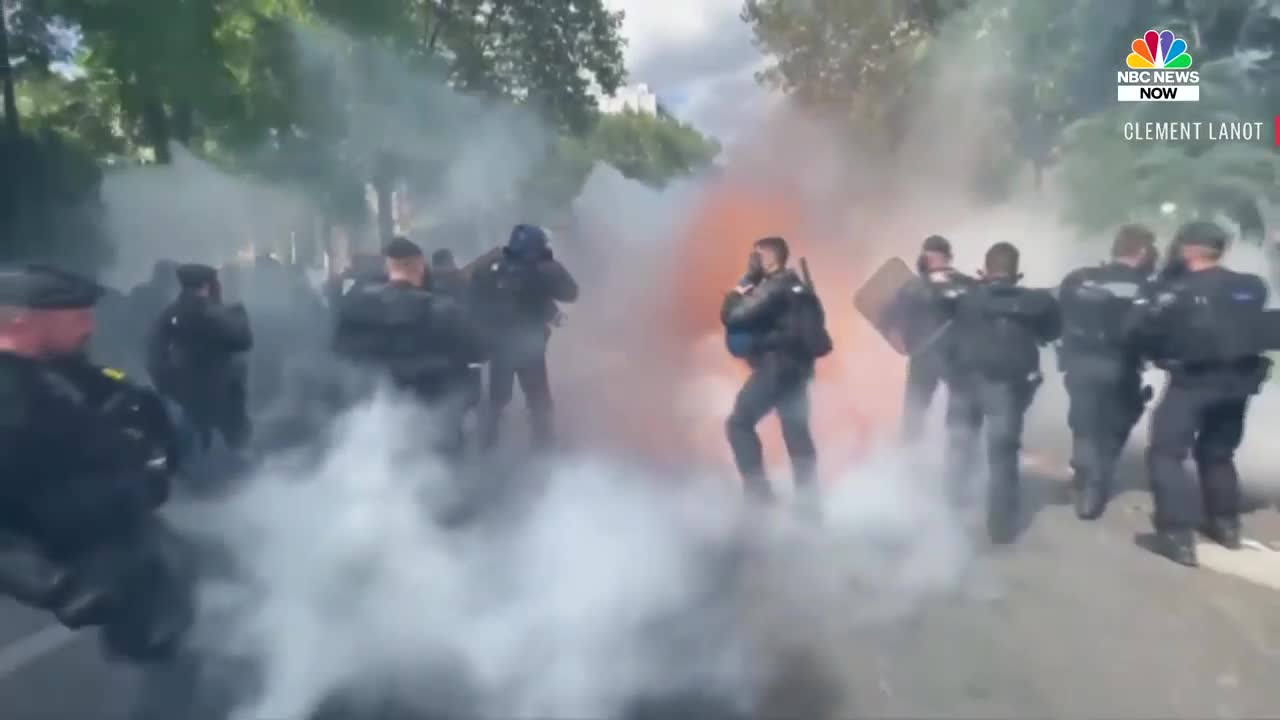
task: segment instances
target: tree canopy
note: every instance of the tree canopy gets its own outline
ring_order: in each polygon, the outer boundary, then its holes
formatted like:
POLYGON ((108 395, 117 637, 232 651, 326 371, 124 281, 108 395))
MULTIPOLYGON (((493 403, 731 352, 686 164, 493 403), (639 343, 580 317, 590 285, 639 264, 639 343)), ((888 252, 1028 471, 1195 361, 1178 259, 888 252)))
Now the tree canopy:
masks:
MULTIPOLYGON (((669 118, 601 117, 595 97, 614 93, 625 80, 620 12, 609 11, 602 0, 55 0, 0 0, 6 9, 0 35, 0 77, 5 87, 7 132, 57 135, 59 148, 107 163, 168 163, 176 145, 231 172, 293 185, 313 200, 329 224, 363 225, 369 218, 366 187, 374 189, 378 231, 384 240, 392 233, 392 194, 401 189, 426 200, 443 191, 445 169, 468 150, 468 140, 482 130, 506 139, 518 160, 494 160, 511 187, 496 188, 494 202, 563 206, 575 196, 592 162, 602 160, 647 183, 659 184, 708 163, 716 147, 691 128, 669 118)), ((0 188, 16 186, 13 177, 0 180, 0 188)))
POLYGON ((775 59, 759 80, 782 90, 808 108, 850 124, 857 132, 899 141, 903 115, 914 110, 915 94, 941 67, 963 61, 968 48, 978 48, 999 58, 979 64, 993 69, 999 92, 990 99, 990 133, 1008 148, 990 156, 1041 173, 1056 170, 1067 196, 1068 219, 1089 234, 1126 220, 1149 217, 1170 202, 1192 214, 1224 212, 1236 218, 1266 216, 1265 206, 1280 200, 1276 150, 1264 141, 1241 147, 1197 142, 1174 144, 1126 142, 1121 133, 1126 121, 1270 121, 1280 92, 1280 0, 1082 0, 1068 3, 1001 0, 871 2, 864 0, 745 0, 742 15, 752 28, 758 45, 775 59), (1201 103, 1117 103, 1112 85, 1131 41, 1153 27, 1170 30, 1187 39, 1201 81, 1201 103), (1184 178, 1175 188, 1168 179, 1184 178))

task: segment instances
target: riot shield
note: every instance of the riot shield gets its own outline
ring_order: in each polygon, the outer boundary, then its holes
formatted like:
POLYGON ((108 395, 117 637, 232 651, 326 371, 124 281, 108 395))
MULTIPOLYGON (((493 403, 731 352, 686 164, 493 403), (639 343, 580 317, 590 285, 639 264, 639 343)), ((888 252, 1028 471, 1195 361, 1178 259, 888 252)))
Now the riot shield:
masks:
POLYGON ((856 310, 874 327, 896 352, 904 356, 910 354, 900 333, 890 328, 891 319, 889 313, 895 299, 903 288, 915 280, 916 275, 902 259, 895 257, 884 262, 863 284, 854 295, 853 302, 856 310))

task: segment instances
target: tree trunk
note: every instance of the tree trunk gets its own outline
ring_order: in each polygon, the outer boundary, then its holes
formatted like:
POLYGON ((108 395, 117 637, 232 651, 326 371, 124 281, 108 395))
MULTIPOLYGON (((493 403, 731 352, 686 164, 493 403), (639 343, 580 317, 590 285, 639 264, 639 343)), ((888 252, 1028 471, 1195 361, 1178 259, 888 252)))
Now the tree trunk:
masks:
POLYGON ((5 2, 0 0, 0 81, 3 85, 3 103, 5 122, 5 130, 9 137, 16 139, 20 133, 20 122, 16 100, 16 91, 13 68, 10 62, 8 36, 7 19, 4 14, 5 2))
POLYGON ((142 113, 143 128, 149 143, 154 151, 156 162, 160 164, 168 164, 172 162, 172 154, 169 146, 172 136, 168 114, 163 104, 156 100, 149 98, 143 102, 142 113))

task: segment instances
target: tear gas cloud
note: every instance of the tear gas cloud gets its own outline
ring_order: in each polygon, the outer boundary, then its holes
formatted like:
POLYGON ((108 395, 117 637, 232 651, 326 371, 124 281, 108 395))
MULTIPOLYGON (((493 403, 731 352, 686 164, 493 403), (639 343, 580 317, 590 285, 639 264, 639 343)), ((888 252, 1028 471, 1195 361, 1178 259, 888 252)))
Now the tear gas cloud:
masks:
POLYGON ((658 481, 648 470, 589 452, 562 458, 544 470, 528 469, 511 477, 513 483, 536 483, 545 471, 547 487, 524 508, 490 525, 445 529, 432 520, 447 515, 458 481, 419 449, 428 418, 386 396, 340 419, 335 444, 317 465, 282 457, 261 470, 249 489, 219 508, 200 508, 192 514, 229 541, 254 583, 246 596, 211 586, 205 611, 212 617, 198 641, 204 648, 256 660, 265 691, 242 709, 244 718, 304 717, 327 698, 403 681, 401 701, 476 717, 619 716, 638 699, 696 689, 741 706, 755 705, 783 652, 818 658, 820 667, 843 651, 828 639, 837 625, 843 630, 908 609, 901 603, 952 587, 966 547, 929 489, 915 485, 885 466, 850 472, 830 507, 831 532, 820 536, 790 522, 742 517, 732 489, 688 474, 677 487, 658 481), (765 551, 741 559, 744 521, 765 551), (846 596, 851 583, 865 589, 852 612, 846 596), (883 549, 906 538, 916 538, 904 548, 883 549))
MULTIPOLYGON (((493 524, 444 529, 459 481, 420 448, 430 423, 387 393, 337 419, 321 457, 281 455, 265 463, 234 498, 183 516, 193 530, 218 534, 254 583, 246 590, 210 585, 198 640, 203 648, 252 660, 262 687, 241 709, 244 718, 301 717, 332 697, 394 687, 403 700, 485 716, 617 716, 636 699, 697 688, 737 705, 761 708, 788 698, 786 666, 809 666, 825 692, 852 685, 862 659, 851 632, 910 611, 966 582, 973 553, 966 518, 949 506, 929 461, 906 461, 890 449, 903 367, 849 305, 851 290, 885 257, 913 256, 922 237, 938 232, 954 240, 961 269, 972 267, 989 244, 1006 239, 1022 246, 1028 283, 1054 285, 1070 264, 1096 254, 1057 224, 1053 188, 994 206, 973 196, 975 153, 992 131, 990 97, 1003 83, 986 38, 954 45, 948 66, 966 71, 923 83, 901 156, 859 146, 817 120, 783 109, 728 152, 725 174, 654 191, 598 167, 574 207, 585 235, 555 249, 584 286, 583 299, 551 343, 560 424, 570 446, 562 456, 513 471, 495 469, 478 480, 540 487, 493 524), (752 240, 781 233, 811 262, 837 346, 813 388, 815 427, 828 494, 826 522, 818 529, 786 516, 752 517, 738 506, 722 426, 743 370, 725 357, 716 319, 721 295, 740 275, 752 240), (986 101, 971 101, 951 83, 984 88, 986 101)), ((430 97, 441 118, 465 117, 472 134, 451 144, 437 174, 451 213, 481 213, 500 227, 516 220, 487 204, 540 145, 536 124, 507 110, 485 110, 442 89, 430 97)), ((219 179, 199 200, 208 216, 244 217, 239 198, 257 190, 200 165, 158 169, 150 202, 122 203, 143 235, 183 224, 151 227, 149 209, 190 207, 205 177, 219 179)), ((411 151, 440 154, 396 104, 368 108, 368 127, 411 151)), ((1065 409, 1052 378, 1037 400, 1034 415, 1061 435, 1065 409)), ((155 246, 180 257, 202 257, 180 238, 152 246, 130 235, 121 257, 143 259, 155 246)), ((851 717, 860 700, 836 693, 806 716, 851 717)), ((388 61, 376 86, 422 86, 422 79, 388 61)), ((341 39, 322 33, 303 36, 303 55, 341 39)), ((761 428, 771 458, 784 457, 768 421, 761 428)))

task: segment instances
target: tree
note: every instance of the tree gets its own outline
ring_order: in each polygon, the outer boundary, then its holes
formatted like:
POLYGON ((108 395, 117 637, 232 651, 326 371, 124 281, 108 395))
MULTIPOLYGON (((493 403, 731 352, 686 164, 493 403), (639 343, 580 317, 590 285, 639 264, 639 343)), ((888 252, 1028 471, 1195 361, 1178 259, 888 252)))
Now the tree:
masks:
POLYGON ((774 59, 774 64, 757 76, 763 82, 787 93, 812 110, 863 124, 889 126, 909 92, 913 77, 930 39, 940 30, 946 21, 971 6, 970 0, 905 0, 884 3, 877 0, 812 0, 804 3, 790 0, 745 0, 740 17, 751 26, 757 46, 774 59))
POLYGON ((620 114, 604 116, 599 122, 588 143, 593 156, 615 167, 627 178, 637 180, 654 187, 661 187, 674 178, 690 175, 710 164, 721 150, 718 143, 701 135, 696 129, 673 118, 656 116, 629 110, 620 114))
POLYGON ((1210 142, 1204 133, 1198 142, 1144 143, 1126 142, 1118 131, 1127 123, 1151 121, 1172 122, 1247 122, 1268 118, 1280 88, 1277 78, 1280 47, 1280 2, 1259 3, 1230 0, 1226 2, 1159 2, 1160 8, 1170 13, 1159 25, 1188 38, 1200 78, 1202 100, 1197 103, 1112 103, 1068 127, 1061 149, 1064 186, 1067 196, 1067 218, 1085 232, 1099 232, 1124 220, 1160 217, 1162 205, 1175 207, 1179 216, 1220 215, 1238 222, 1251 240, 1261 238, 1269 207, 1280 201, 1280 153, 1269 147, 1210 142))

